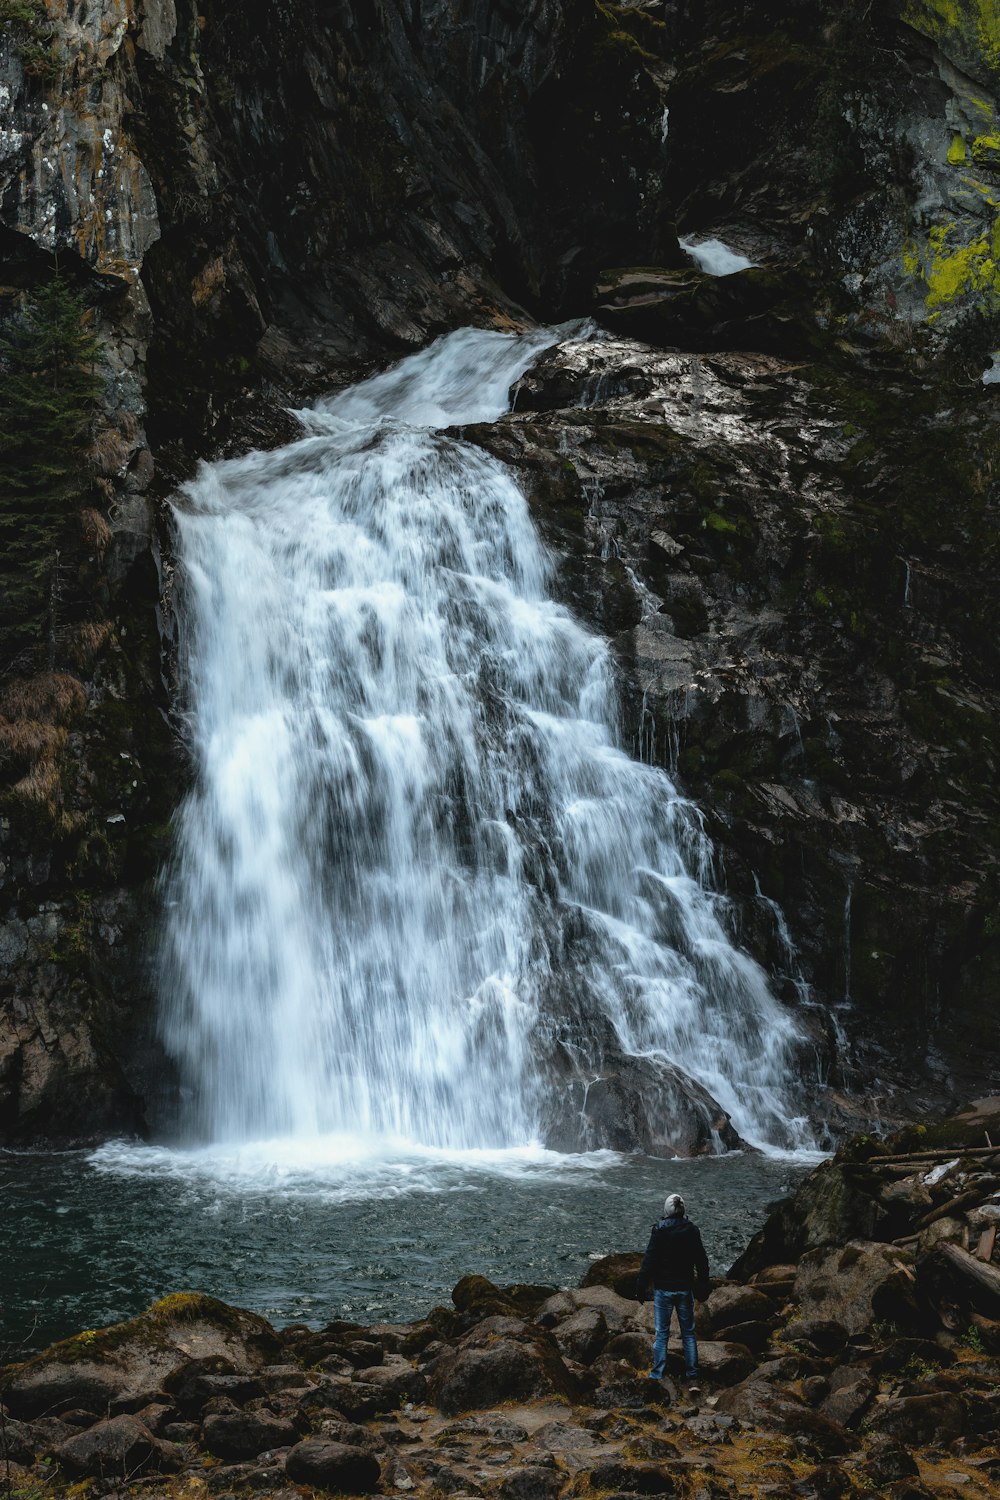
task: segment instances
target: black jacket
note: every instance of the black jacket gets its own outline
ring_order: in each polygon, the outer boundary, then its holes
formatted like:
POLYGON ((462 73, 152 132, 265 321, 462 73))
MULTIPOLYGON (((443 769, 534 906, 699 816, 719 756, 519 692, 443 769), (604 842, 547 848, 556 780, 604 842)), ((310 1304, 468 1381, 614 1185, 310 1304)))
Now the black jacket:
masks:
POLYGON ((686 1216, 680 1215, 662 1219, 652 1227, 650 1238, 637 1280, 637 1296, 644 1299, 650 1282, 655 1290, 694 1291, 700 1301, 707 1297, 709 1290, 709 1266, 699 1230, 686 1216))

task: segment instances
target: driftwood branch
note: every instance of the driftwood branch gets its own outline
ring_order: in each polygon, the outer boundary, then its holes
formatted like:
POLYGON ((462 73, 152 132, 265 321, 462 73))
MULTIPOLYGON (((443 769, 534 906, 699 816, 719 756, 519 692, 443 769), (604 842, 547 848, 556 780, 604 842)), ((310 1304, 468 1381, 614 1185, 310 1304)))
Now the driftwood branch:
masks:
POLYGON ((933 1148, 901 1154, 882 1156, 873 1156, 864 1164, 872 1167, 909 1164, 918 1165, 925 1163, 930 1165, 936 1162, 950 1160, 954 1158, 980 1160, 997 1157, 1000 1162, 1000 1147, 992 1146, 970 1147, 955 1146, 944 1148, 933 1148))
POLYGON ((992 1317, 1000 1313, 1000 1270, 979 1260, 973 1255, 951 1243, 941 1243, 936 1248, 938 1253, 948 1264, 951 1269, 958 1272, 968 1290, 979 1304, 990 1310, 992 1317))

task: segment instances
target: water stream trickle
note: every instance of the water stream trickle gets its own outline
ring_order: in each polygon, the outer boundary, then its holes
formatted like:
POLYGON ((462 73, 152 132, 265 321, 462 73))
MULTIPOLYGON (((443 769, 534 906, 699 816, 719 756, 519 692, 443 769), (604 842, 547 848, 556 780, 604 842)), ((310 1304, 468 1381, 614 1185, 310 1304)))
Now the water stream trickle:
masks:
POLYGON ((568 1071, 596 1078, 609 1052, 680 1070, 722 1103, 745 1138, 793 1150, 809 1142, 793 1102, 796 1024, 770 993, 763 971, 726 937, 724 901, 703 884, 712 856, 695 812, 661 770, 633 761, 619 746, 614 662, 608 646, 550 596, 553 568, 514 476, 499 462, 443 428, 500 417, 512 383, 565 329, 514 335, 466 329, 302 414, 310 435, 284 449, 203 467, 176 506, 181 585, 182 658, 196 780, 180 815, 177 859, 165 878, 164 1035, 181 1065, 202 1137, 231 1143, 280 1137, 407 1142, 442 1151, 511 1149, 546 1139, 568 1071))

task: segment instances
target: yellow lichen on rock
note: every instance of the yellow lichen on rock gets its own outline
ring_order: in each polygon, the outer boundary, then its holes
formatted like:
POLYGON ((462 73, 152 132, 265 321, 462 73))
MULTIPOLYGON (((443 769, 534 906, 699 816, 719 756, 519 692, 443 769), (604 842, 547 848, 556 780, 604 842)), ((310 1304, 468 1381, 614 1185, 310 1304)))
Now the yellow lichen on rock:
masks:
POLYGON ((978 59, 994 74, 1000 69, 1000 0, 906 0, 901 15, 905 22, 938 44, 945 53, 961 66, 967 67, 978 59))
POLYGON ((968 243, 961 243, 957 226, 953 224, 935 226, 929 233, 926 245, 921 252, 912 242, 903 249, 903 269, 908 278, 921 277, 927 286, 925 304, 929 313, 942 308, 960 299, 968 299, 971 305, 983 309, 1000 307, 1000 264, 997 253, 1000 248, 1000 219, 992 227, 968 243))

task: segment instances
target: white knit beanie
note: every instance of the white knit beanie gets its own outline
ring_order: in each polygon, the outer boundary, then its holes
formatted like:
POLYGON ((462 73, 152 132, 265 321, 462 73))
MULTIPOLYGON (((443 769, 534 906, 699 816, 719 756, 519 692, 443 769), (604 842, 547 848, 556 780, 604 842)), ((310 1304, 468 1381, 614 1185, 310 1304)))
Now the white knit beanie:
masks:
POLYGON ((672 1193, 665 1199, 663 1213, 664 1217, 668 1217, 683 1216, 685 1212, 685 1206, 684 1201, 680 1195, 676 1193, 672 1193))

